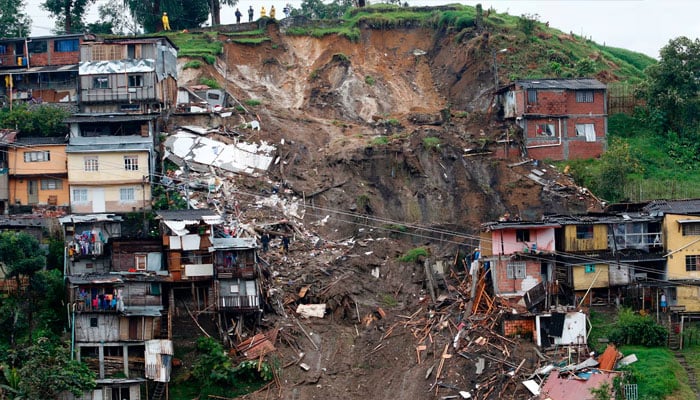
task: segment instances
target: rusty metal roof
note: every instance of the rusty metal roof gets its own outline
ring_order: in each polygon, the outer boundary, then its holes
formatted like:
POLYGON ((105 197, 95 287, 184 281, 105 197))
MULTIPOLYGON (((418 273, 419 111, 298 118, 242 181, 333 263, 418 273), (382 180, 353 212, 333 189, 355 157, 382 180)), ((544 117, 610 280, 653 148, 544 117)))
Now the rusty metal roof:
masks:
POLYGON ((584 78, 580 79, 542 79, 520 80, 516 81, 516 84, 526 89, 536 89, 540 90, 555 89, 582 90, 604 90, 608 87, 596 79, 588 78, 584 78))

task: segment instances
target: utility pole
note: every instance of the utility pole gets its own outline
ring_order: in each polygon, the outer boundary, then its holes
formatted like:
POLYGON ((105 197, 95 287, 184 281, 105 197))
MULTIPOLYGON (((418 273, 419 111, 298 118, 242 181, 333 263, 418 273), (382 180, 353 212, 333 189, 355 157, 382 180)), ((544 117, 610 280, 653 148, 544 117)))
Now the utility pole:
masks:
POLYGON ((508 51, 508 48, 504 48, 497 51, 496 50, 492 50, 493 65, 494 72, 494 76, 495 90, 497 90, 499 85, 498 69, 497 58, 497 54, 500 53, 504 53, 508 51))

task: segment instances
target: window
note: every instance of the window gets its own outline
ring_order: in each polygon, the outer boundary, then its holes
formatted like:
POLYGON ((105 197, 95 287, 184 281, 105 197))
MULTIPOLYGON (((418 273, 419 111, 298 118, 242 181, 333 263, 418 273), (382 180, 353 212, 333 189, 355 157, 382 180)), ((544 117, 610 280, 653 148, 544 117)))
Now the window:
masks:
POLYGON ((687 223, 682 224, 682 235, 685 236, 699 236, 700 234, 700 220, 697 221, 699 222, 695 222, 687 223))
POLYGON ((586 264, 585 267, 585 273, 594 273, 595 271, 595 264, 586 264))
POLYGON ((0 54, 5 54, 7 53, 7 49, 6 45, 0 45, 0 54))
POLYGON ((109 89, 109 81, 108 77, 104 76, 93 77, 93 88, 98 89, 109 89))
POLYGON ((76 203, 84 203, 88 201, 88 198, 87 189, 73 189, 73 202, 76 203))
POLYGON ((592 103, 594 98, 593 91, 589 90, 580 90, 576 91, 576 102, 581 103, 592 103))
POLYGON ((120 110, 125 112, 132 111, 139 111, 140 109, 140 105, 136 103, 132 103, 134 104, 120 104, 120 110))
POLYGON ((68 39, 64 40, 54 40, 54 52, 73 52, 78 51, 79 45, 79 39, 68 39))
POLYGON ((575 126, 576 136, 586 136, 586 141, 590 142, 594 142, 596 140, 595 127, 591 122, 586 124, 576 124, 575 126))
POLYGON ((526 276, 526 266, 525 262, 511 262, 507 263, 507 279, 524 279, 526 276))
POLYGON ((24 161, 27 162, 41 162, 50 161, 50 151, 30 151, 28 152, 24 152, 24 161))
POLYGON ((121 188, 120 191, 120 201, 125 202, 131 202, 135 201, 135 193, 134 188, 121 188))
POLYGON ((527 91, 528 100, 528 104, 536 104, 537 102, 537 91, 532 89, 531 89, 527 91))
POLYGON ((517 229, 516 232, 516 241, 519 242, 529 242, 530 240, 530 231, 526 229, 517 229))
POLYGON ((208 93, 207 94, 207 99, 214 100, 219 100, 220 98, 220 94, 218 93, 214 93, 210 92, 208 93))
POLYGON ((136 270, 141 271, 143 271, 147 269, 147 255, 135 255, 135 264, 136 270))
POLYGON ((138 157, 136 156, 124 156, 124 166, 125 170, 130 171, 136 171, 139 169, 138 166, 138 157))
POLYGON ((29 54, 46 53, 48 48, 46 40, 41 40, 37 41, 33 40, 31 41, 27 41, 27 46, 28 52, 29 54))
POLYGON ((593 225, 584 225, 582 226, 576 226, 576 238, 579 239, 592 239, 593 237, 593 225))
POLYGON ((155 282, 152 282, 151 281, 149 290, 150 288, 149 294, 154 295, 161 295, 160 284, 155 282))
POLYGON ((553 124, 538 124, 537 127, 537 135, 540 136, 547 136, 551 137, 555 136, 555 125, 553 124))
POLYGON ((62 189, 62 181, 58 179, 42 179, 41 182, 41 190, 57 190, 62 189))
POLYGON ((129 75, 128 78, 128 87, 142 87, 143 85, 143 76, 141 75, 129 75))
POLYGON ((99 166, 98 159, 97 157, 85 157, 84 160, 84 170, 87 171, 97 171, 99 170, 99 166))
POLYGON ((700 260, 700 256, 698 255, 689 255, 685 257, 686 272, 687 271, 698 271, 698 264, 700 260))
POLYGON ((130 391, 128 387, 114 387, 112 388, 111 389, 111 400, 131 400, 130 393, 130 391))
POLYGON ((94 327, 92 328, 98 327, 98 318, 90 318, 90 327, 94 327))

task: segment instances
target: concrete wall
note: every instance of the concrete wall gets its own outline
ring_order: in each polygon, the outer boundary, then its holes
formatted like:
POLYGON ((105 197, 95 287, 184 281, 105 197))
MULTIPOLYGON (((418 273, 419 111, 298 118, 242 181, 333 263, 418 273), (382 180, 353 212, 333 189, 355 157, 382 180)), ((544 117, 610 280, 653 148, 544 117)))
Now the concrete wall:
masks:
MULTIPOLYGON (((554 228, 544 228, 542 229, 528 229, 530 232, 530 241, 526 242, 518 242, 516 239, 516 229, 509 229, 495 230, 491 232, 491 254, 500 254, 503 246, 503 254, 512 254, 516 252, 522 252, 527 244, 530 249, 534 243, 539 251, 555 251, 555 239, 554 228)), ((486 242, 482 247, 489 246, 486 242)))

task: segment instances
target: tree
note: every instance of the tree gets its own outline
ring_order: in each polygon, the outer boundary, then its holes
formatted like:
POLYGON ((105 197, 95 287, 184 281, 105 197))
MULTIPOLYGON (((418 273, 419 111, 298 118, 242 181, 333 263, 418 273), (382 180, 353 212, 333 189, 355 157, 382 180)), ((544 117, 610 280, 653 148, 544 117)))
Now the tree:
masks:
POLYGON ((28 36, 30 29, 32 20, 23 12, 24 4, 24 0, 0 0, 0 37, 23 37, 28 36))
POLYGON ((348 9, 350 9, 353 5, 353 0, 334 0, 330 3, 326 4, 321 0, 304 0, 301 5, 300 9, 296 9, 291 13, 294 15, 298 15, 313 19, 337 19, 342 17, 348 9))
POLYGON ((42 105, 29 107, 25 104, 21 104, 11 110, 4 110, 0 112, 0 127, 5 128, 16 129, 24 136, 61 136, 65 136, 68 132, 68 128, 64 121, 70 114, 63 109, 49 105, 42 105))
POLYGON ((168 12, 170 25, 173 30, 189 29, 199 27, 208 20, 209 12, 209 6, 207 2, 199 0, 155 0, 151 1, 135 0, 127 0, 128 5, 137 24, 141 25, 146 33, 151 33, 156 32, 162 29, 161 17, 163 12, 168 12))
POLYGON ((221 21, 220 14, 222 5, 234 6, 238 4, 238 0, 207 0, 212 20, 212 26, 220 25, 221 21))
POLYGON ((95 388, 95 373, 88 368, 87 364, 81 363, 70 358, 70 350, 61 344, 43 337, 35 340, 33 344, 22 351, 22 365, 19 369, 19 388, 29 399, 55 399, 63 392, 69 392, 76 396, 80 396, 85 392, 95 388))
MULTIPOLYGON (((129 8, 126 2, 122 0, 109 0, 98 7, 98 11, 100 18, 102 24, 108 24, 110 29, 110 33, 120 35, 139 34, 140 32, 129 8)), ((97 30, 93 29, 93 24, 89 25, 91 33, 97 33, 97 30)))
POLYGON ((83 31, 85 27, 84 18, 87 8, 96 0, 45 0, 41 7, 47 11, 56 18, 57 24, 57 31, 62 30, 58 27, 63 27, 63 33, 78 33, 83 31))
POLYGON ((647 79, 645 83, 644 93, 648 104, 652 111, 658 111, 662 115, 667 132, 674 132, 680 137, 696 138, 699 134, 700 120, 700 39, 692 40, 686 37, 679 37, 669 41, 669 43, 661 49, 659 63, 649 66, 646 71, 647 79))
POLYGON ((600 168, 598 172, 595 192, 601 197, 610 201, 615 202, 623 200, 625 195, 624 191, 625 187, 629 180, 628 176, 642 170, 638 160, 632 155, 629 143, 613 138, 608 149, 600 158, 600 168))

